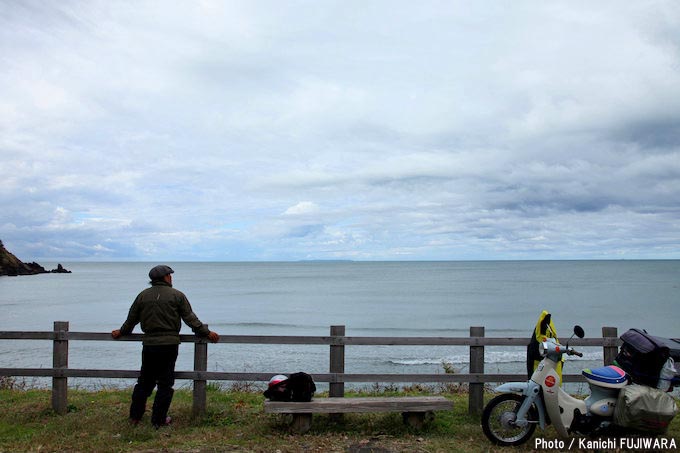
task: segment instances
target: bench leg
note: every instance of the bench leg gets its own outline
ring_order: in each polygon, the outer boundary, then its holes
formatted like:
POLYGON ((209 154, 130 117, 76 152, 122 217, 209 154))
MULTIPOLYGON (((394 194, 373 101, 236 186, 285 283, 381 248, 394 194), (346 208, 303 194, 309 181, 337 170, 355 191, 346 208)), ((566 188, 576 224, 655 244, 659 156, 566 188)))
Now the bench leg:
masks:
POLYGON ((423 429, 424 425, 434 419, 434 412, 430 411, 425 412, 403 412, 402 416, 404 423, 416 429, 423 429))
POLYGON ((303 434, 307 432, 311 429, 312 419, 312 414, 299 414, 295 413, 297 414, 292 414, 293 418, 292 422, 290 426, 291 430, 295 433, 299 434, 303 434))

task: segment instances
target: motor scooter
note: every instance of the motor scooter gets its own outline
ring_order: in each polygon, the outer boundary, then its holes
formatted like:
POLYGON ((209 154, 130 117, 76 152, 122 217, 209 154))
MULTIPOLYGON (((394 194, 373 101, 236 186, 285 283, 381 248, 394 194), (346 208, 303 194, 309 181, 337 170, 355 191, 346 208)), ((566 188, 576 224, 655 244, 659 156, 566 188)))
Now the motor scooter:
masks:
MULTIPOLYGON (((482 417, 482 427, 487 438, 497 445, 514 446, 522 444, 531 438, 537 425, 542 429, 551 423, 561 438, 575 432, 587 435, 605 434, 611 428, 619 390, 628 384, 626 372, 615 366, 607 366, 590 370, 584 370, 583 374, 589 383, 591 393, 585 400, 573 397, 562 389, 560 376, 557 371, 557 366, 561 361, 564 354, 582 357, 581 353, 568 346, 563 346, 553 338, 549 338, 539 344, 539 352, 543 358, 527 382, 510 382, 499 386, 494 391, 502 393, 492 399, 485 407, 482 417)), ((575 336, 583 339, 584 331, 580 326, 576 326, 570 340, 575 336)))

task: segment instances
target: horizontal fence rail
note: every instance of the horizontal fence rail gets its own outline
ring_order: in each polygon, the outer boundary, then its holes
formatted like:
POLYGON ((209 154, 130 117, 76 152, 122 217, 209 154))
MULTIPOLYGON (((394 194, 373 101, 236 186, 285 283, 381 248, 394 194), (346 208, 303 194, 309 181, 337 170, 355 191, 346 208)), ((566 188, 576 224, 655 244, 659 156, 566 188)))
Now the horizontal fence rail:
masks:
MULTIPOLYGON (((345 336, 345 326, 331 326, 329 336, 221 335, 218 343, 235 344, 320 345, 329 347, 329 373, 312 373, 314 381, 329 383, 329 397, 343 397, 345 383, 404 383, 469 383, 469 412, 475 414, 482 413, 484 384, 526 380, 526 374, 490 374, 484 372, 484 346, 526 346, 529 341, 525 338, 484 337, 484 327, 470 327, 470 337, 383 337, 345 336), (385 374, 345 373, 345 346, 391 346, 466 346, 470 348, 469 374, 385 374)), ((48 340, 53 342, 53 368, 0 368, 0 376, 52 377, 52 405, 55 412, 62 414, 67 412, 67 378, 138 378, 139 370, 77 369, 68 367, 68 346, 70 341, 129 341, 138 342, 143 339, 143 334, 132 334, 113 340, 110 333, 82 332, 71 332, 67 321, 56 321, 53 331, 0 331, 0 340, 48 340)), ((190 335, 179 335, 182 343, 194 343, 194 371, 175 371, 176 379, 193 380, 193 415, 199 417, 205 413, 207 400, 207 381, 268 381, 271 376, 281 372, 223 372, 207 371, 208 357, 208 343, 206 339, 190 335)), ((621 343, 615 327, 602 327, 602 338, 570 339, 570 346, 603 347, 605 365, 612 364, 621 343)), ((564 374, 563 382, 583 382, 584 378, 579 374, 564 374)))

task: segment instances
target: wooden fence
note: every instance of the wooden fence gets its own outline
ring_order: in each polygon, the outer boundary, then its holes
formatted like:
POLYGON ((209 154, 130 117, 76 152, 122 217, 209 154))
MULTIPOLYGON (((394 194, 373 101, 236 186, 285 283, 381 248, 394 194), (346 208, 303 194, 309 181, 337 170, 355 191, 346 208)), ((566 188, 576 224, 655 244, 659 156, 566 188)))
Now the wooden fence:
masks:
MULTIPOLYGON (((344 397, 344 384, 351 382, 376 383, 382 382, 427 383, 469 383, 469 413, 480 414, 483 408, 484 383, 526 380, 526 374, 486 374, 484 368, 484 346, 526 346, 528 338, 515 338, 485 337, 485 327, 470 327, 470 337, 362 337, 345 335, 345 326, 330 326, 330 336, 280 336, 222 335, 218 343, 245 344, 329 345, 329 373, 312 374, 315 381, 329 383, 329 397, 344 397), (362 345, 468 346, 470 355, 468 374, 345 374, 345 347, 362 345)), ((68 411, 68 378, 138 378, 139 370, 74 369, 68 367, 69 347, 70 341, 142 341, 142 334, 134 334, 113 340, 110 333, 70 332, 68 322, 56 321, 53 331, 0 331, 0 340, 53 340, 53 368, 0 368, 0 376, 52 377, 52 407, 59 415, 68 411)), ((243 372, 207 372, 208 358, 208 341, 192 335, 180 335, 182 343, 194 343, 194 371, 176 371, 176 379, 193 380, 193 415, 200 418, 206 411, 208 381, 268 381, 271 376, 282 371, 249 373, 243 372)), ((571 339, 570 346, 603 347, 604 364, 612 364, 620 344, 616 327, 602 327, 602 338, 571 339)), ((583 382, 582 376, 577 374, 565 374, 562 379, 566 382, 583 382)))

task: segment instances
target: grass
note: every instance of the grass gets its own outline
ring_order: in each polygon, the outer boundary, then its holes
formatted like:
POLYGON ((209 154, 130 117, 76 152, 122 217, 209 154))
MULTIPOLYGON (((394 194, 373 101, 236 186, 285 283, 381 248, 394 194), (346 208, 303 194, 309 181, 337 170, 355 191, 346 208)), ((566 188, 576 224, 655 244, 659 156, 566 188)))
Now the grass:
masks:
MULTIPOLYGON (((533 441, 518 449, 493 447, 483 435, 478 417, 467 415, 467 394, 459 391, 445 394, 455 402, 451 412, 438 412, 434 421, 419 432, 404 425, 399 413, 363 414, 346 414, 340 422, 331 421, 327 415, 315 415, 312 430, 304 435, 289 434, 286 417, 264 414, 262 408, 263 397, 259 391, 224 390, 218 385, 209 385, 207 415, 199 420, 191 420, 192 396, 190 390, 180 389, 176 391, 171 410, 173 425, 158 430, 151 428, 148 411, 141 425, 132 426, 126 421, 131 391, 111 390, 90 391, 69 390, 69 412, 61 417, 51 410, 50 392, 46 390, 15 388, 0 389, 0 452, 153 452, 158 451, 179 453, 240 452, 350 452, 356 453, 405 451, 412 452, 464 452, 529 451, 533 445, 533 441)), ((375 386, 370 394, 393 395, 423 394, 422 387, 408 389, 382 388, 375 386)), ((676 418, 667 437, 673 437, 680 444, 680 424, 676 418)), ((537 431, 537 436, 549 439, 555 438, 553 429, 543 432, 537 431)))

